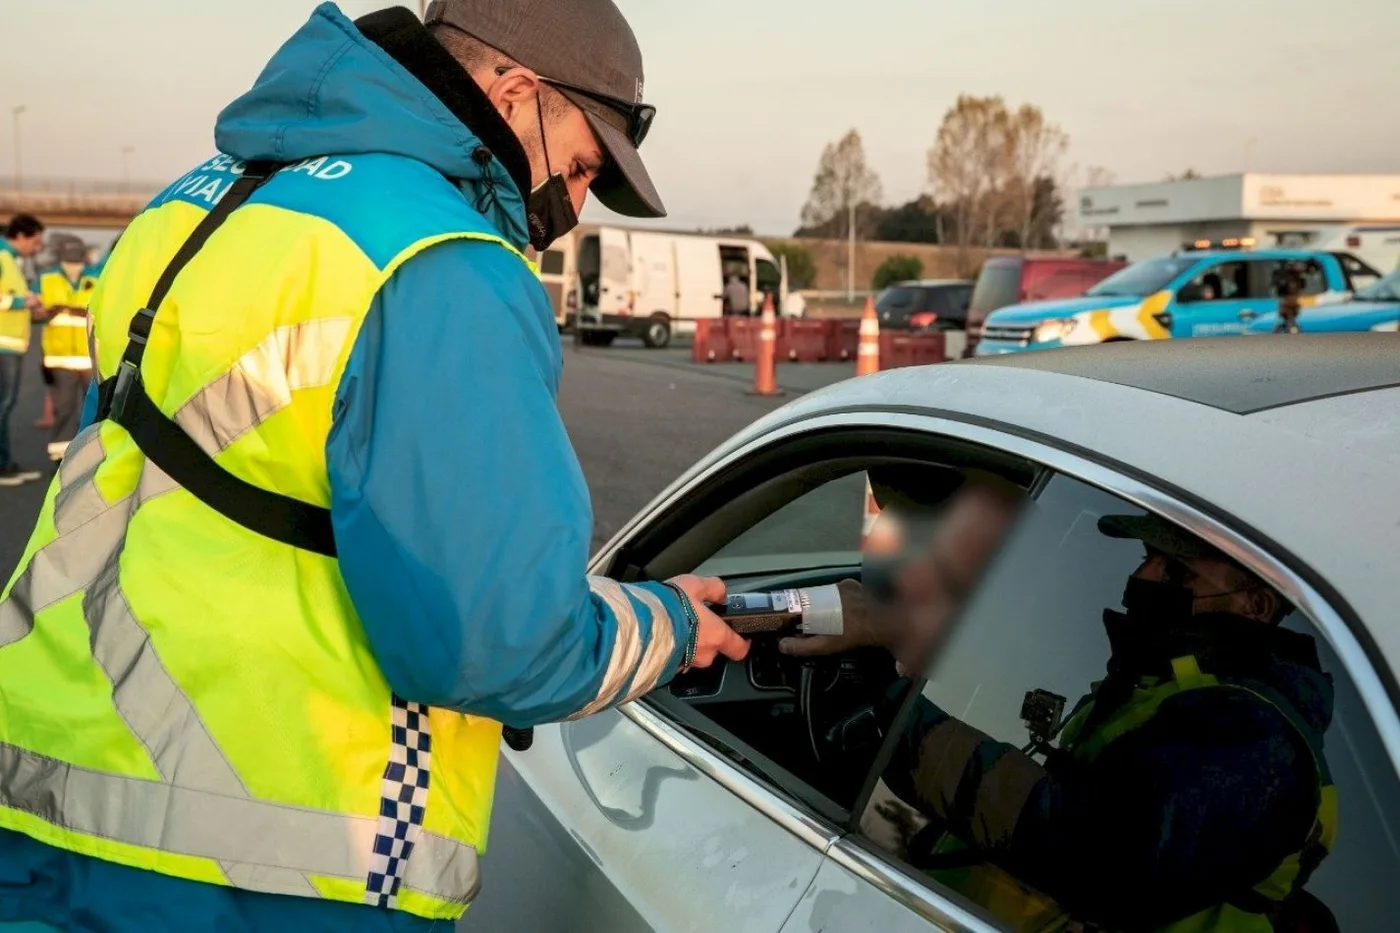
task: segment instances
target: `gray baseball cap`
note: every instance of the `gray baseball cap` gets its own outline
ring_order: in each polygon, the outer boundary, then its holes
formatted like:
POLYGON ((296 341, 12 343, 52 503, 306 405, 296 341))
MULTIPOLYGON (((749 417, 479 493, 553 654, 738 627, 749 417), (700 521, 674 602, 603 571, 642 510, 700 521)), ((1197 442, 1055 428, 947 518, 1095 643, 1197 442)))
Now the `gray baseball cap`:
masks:
POLYGON ((1141 541, 1144 545, 1176 558, 1202 558, 1233 563, 1231 559, 1217 549, 1168 521, 1155 515, 1107 515, 1100 518, 1097 524, 1101 533, 1108 537, 1141 541))
POLYGON ((612 0, 433 0, 426 11, 426 24, 445 23, 468 34, 532 70, 582 110, 610 158, 591 189, 608 208, 629 217, 664 217, 666 211, 637 151, 656 110, 643 102, 644 78, 642 55, 632 30, 612 0))

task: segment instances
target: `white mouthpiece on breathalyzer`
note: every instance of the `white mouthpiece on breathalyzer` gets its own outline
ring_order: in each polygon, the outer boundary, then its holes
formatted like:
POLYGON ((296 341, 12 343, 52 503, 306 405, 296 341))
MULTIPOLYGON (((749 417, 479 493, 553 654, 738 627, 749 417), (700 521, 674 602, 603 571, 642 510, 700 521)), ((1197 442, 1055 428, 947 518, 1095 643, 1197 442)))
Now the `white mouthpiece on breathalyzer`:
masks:
POLYGON ((836 585, 824 585, 819 587, 803 588, 798 591, 802 609, 801 629, 805 635, 839 635, 843 633, 843 620, 840 594, 836 585))

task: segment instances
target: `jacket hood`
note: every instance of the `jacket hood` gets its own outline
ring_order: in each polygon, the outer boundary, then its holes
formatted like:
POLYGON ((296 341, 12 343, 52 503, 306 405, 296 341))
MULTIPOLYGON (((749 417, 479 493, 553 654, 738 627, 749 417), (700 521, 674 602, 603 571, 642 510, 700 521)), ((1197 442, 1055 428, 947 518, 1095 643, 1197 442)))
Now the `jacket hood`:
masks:
MULTIPOLYGON (((1323 332, 1337 332, 1366 331, 1378 324, 1386 323, 1400 319, 1400 303, 1347 301, 1333 304, 1320 305, 1302 309, 1297 319, 1300 329, 1323 332)), ((1270 312, 1255 319, 1247 329, 1251 333, 1271 333, 1278 322, 1279 316, 1277 312, 1270 312)))
POLYGON ((1083 296, 1073 298, 1049 300, 1012 305, 998 310, 987 317, 987 325, 1027 324, 1067 318, 1083 312, 1129 307, 1141 303, 1144 298, 1133 296, 1083 296))
POLYGON ((422 161, 454 181, 504 237, 522 249, 529 241, 524 198, 530 182, 529 163, 517 138, 477 86, 406 8, 394 8, 352 22, 331 2, 321 4, 306 23, 278 50, 250 90, 227 106, 218 117, 214 136, 218 151, 241 160, 269 160, 288 163, 326 155, 391 154, 422 161))

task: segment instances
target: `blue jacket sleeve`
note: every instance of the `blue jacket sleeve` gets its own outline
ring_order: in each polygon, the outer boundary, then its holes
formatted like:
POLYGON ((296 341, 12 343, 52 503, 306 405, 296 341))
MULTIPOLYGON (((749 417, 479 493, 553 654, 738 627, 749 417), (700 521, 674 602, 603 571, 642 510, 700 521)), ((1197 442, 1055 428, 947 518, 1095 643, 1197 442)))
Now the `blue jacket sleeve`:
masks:
POLYGON ((518 259, 494 243, 449 240, 403 264, 374 300, 338 387, 327 453, 334 528, 343 577, 374 654, 392 690, 405 699, 488 717, 518 727, 582 716, 632 699, 674 676, 690 629, 681 600, 664 584, 625 585, 584 575, 593 522, 587 487, 555 403, 563 359, 552 310, 540 284, 518 259))

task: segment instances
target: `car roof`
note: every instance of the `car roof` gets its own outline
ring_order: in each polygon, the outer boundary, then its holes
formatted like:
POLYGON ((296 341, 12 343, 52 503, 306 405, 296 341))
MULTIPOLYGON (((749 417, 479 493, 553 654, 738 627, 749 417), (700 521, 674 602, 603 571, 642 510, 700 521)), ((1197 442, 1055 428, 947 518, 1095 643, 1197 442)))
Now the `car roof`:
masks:
POLYGON ((1259 259, 1309 259, 1324 255, 1332 255, 1331 251, 1323 250, 1289 249, 1276 249, 1245 249, 1183 250, 1176 254, 1185 257, 1204 259, 1247 257, 1259 259))
POLYGON ((1400 411, 1400 338, 1378 334, 1286 335, 1127 343, 1042 351, 896 370, 846 381, 803 397, 752 425, 730 443, 743 444, 787 421, 855 410, 923 414, 989 427, 1111 465, 1114 469, 1197 502, 1248 539, 1332 591, 1366 625, 1392 673, 1400 670, 1400 625, 1394 624, 1395 573, 1400 564, 1400 411))

